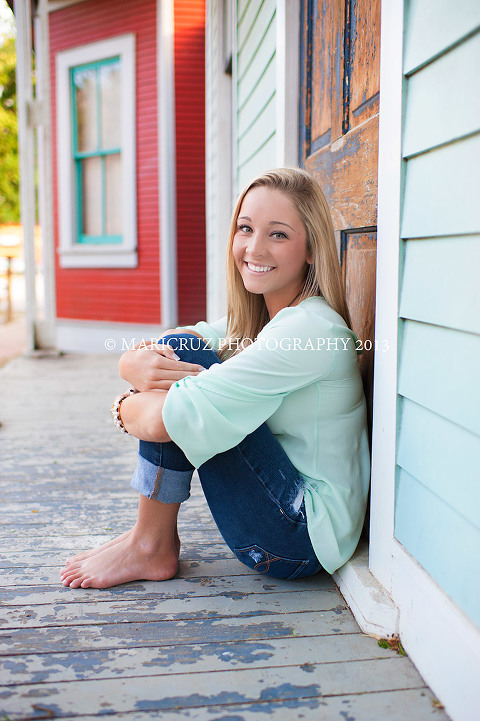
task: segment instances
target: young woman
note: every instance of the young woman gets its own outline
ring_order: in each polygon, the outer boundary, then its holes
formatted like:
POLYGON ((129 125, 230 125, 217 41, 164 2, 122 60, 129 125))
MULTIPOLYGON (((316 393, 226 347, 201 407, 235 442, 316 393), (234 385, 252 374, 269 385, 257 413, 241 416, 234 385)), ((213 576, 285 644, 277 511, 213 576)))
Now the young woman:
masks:
POLYGON ((138 579, 162 580, 175 576, 180 546, 176 522, 180 504, 188 498, 192 472, 197 468, 206 499, 223 538, 240 561, 259 572, 282 578, 296 578, 316 573, 322 568, 333 574, 355 551, 363 524, 369 481, 369 461, 365 401, 357 360, 357 339, 352 330, 342 284, 330 213, 324 195, 314 180, 304 170, 278 169, 258 177, 242 193, 234 211, 227 250, 228 316, 220 321, 167 332, 156 347, 126 352, 120 362, 120 375, 136 389, 115 399, 113 409, 117 426, 141 439, 138 464, 131 484, 140 492, 137 522, 130 531, 99 548, 68 559, 61 576, 65 586, 102 588, 138 579))

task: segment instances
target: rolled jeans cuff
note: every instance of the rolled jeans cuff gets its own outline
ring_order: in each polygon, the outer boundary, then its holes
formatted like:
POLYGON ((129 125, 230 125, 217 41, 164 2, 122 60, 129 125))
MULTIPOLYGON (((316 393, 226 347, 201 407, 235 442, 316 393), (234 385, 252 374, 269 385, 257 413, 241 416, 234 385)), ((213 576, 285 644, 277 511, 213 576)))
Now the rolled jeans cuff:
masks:
POLYGON ((190 495, 190 488, 193 470, 181 471, 163 468, 152 463, 139 455, 137 466, 131 481, 131 485, 140 493, 150 499, 160 501, 164 503, 181 503, 188 499, 190 495))

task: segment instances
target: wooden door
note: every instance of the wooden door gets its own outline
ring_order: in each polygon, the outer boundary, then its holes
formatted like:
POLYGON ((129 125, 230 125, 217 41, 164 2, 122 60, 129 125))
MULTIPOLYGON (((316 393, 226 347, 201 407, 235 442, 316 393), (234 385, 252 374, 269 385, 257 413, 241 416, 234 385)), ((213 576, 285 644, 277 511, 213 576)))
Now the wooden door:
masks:
POLYGON ((302 165, 317 179, 325 193, 330 206, 346 289, 346 294, 354 329, 364 348, 360 363, 366 394, 370 425, 372 407, 373 381, 377 195, 380 29, 380 0, 302 0, 301 15, 301 34, 300 157, 302 165))

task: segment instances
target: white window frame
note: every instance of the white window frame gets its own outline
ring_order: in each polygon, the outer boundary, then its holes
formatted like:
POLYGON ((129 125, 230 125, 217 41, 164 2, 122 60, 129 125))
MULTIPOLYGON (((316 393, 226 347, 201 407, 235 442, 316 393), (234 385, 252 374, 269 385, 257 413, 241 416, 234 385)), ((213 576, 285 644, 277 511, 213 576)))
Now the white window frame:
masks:
POLYGON ((136 178, 135 55, 135 35, 128 34, 81 46, 58 53, 56 60, 57 151, 59 230, 59 248, 60 266, 64 268, 100 268, 137 267, 136 178), (104 244, 94 245, 76 242, 76 201, 74 165, 72 149, 72 131, 73 123, 71 102, 70 73, 71 68, 87 63, 100 61, 114 56, 119 56, 122 70, 120 111, 121 131, 122 165, 123 170, 121 207, 124 214, 122 243, 109 246, 104 244))

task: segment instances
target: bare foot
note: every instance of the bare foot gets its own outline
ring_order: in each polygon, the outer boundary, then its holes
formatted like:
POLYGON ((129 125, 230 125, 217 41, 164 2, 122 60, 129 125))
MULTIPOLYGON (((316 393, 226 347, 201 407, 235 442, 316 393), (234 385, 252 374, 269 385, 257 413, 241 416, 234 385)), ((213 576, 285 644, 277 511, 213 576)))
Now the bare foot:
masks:
POLYGON ((97 547, 79 553, 72 557, 66 559, 65 566, 72 564, 85 559, 94 555, 124 540, 130 535, 133 530, 133 526, 131 529, 110 541, 97 547))
POLYGON ((63 585, 72 588, 106 588, 131 581, 138 580, 152 580, 157 581, 170 579, 176 574, 178 566, 177 542, 163 544, 154 548, 144 545, 134 533, 130 533, 124 538, 98 552, 93 555, 68 565, 61 573, 63 585))
MULTIPOLYGON (((125 540, 131 534, 135 527, 132 527, 131 529, 112 540, 98 547, 82 552, 70 558, 66 559, 65 563, 65 567, 93 556, 116 544, 125 540)), ((175 536, 174 541, 178 557, 180 553, 180 540, 177 528, 175 528, 175 536)))

